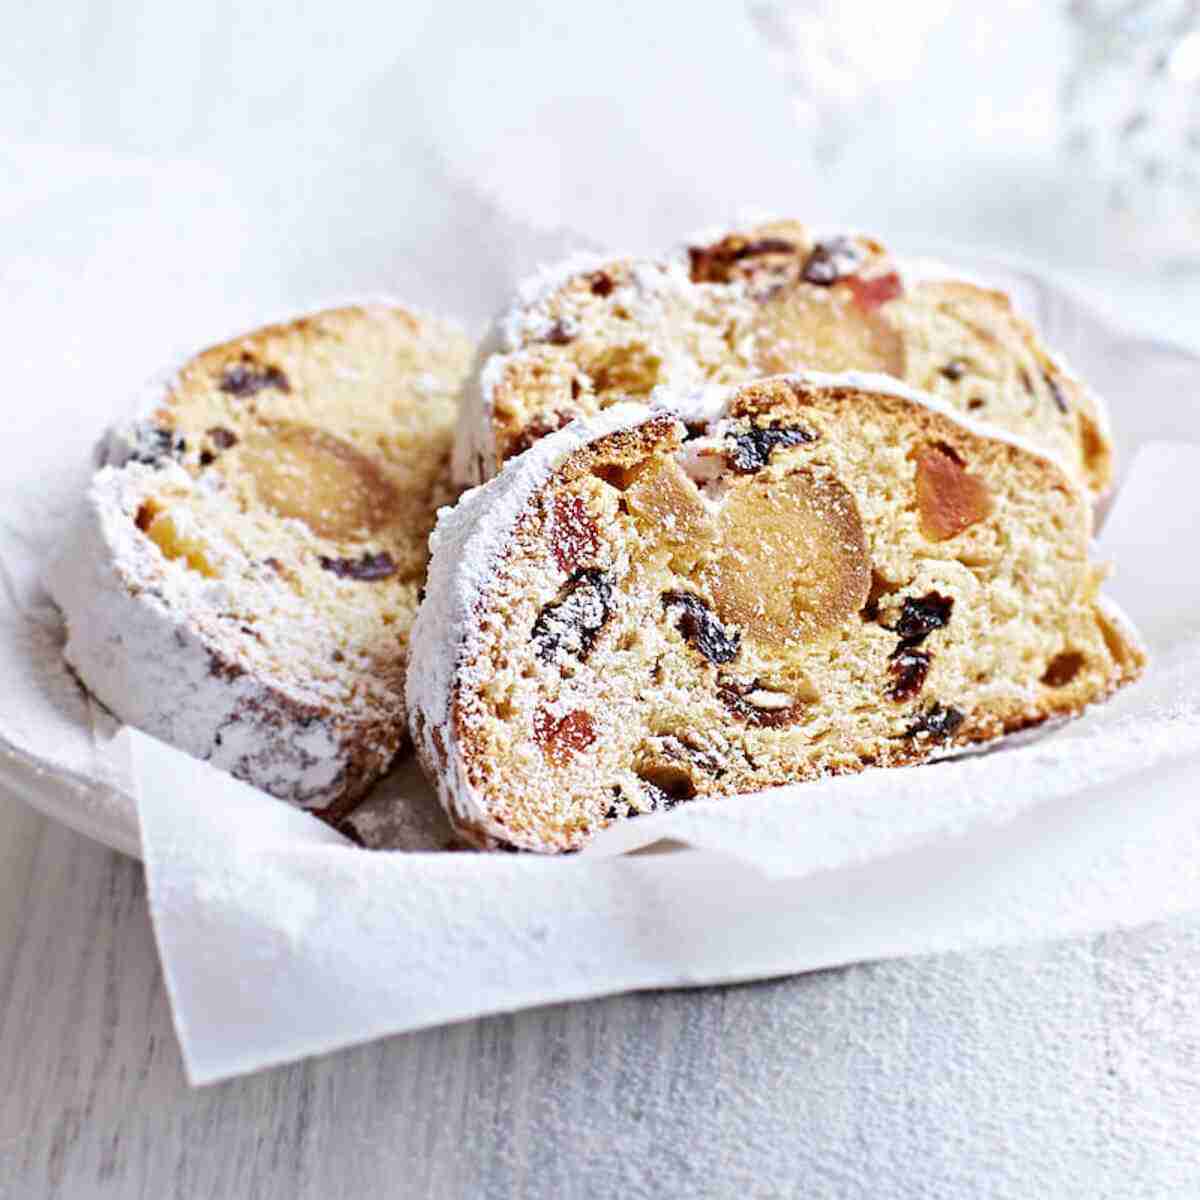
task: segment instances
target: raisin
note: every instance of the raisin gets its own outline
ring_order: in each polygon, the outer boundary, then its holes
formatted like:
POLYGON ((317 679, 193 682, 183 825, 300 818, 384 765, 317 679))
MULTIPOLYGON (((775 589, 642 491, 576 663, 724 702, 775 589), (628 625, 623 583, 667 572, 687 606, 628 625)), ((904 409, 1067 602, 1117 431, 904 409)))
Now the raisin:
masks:
POLYGON ((610 275, 603 271, 598 271, 589 276, 590 290, 592 294, 601 297, 608 297, 614 289, 614 282, 610 275))
POLYGON ((535 714, 533 724, 535 738, 547 760, 557 767, 565 766, 573 755, 585 749, 594 742, 596 735, 593 720, 585 710, 573 710, 557 720, 546 708, 539 708, 535 714))
POLYGON ((817 243, 802 268, 802 276, 807 282, 821 286, 827 286, 855 272, 863 261, 862 251, 850 238, 840 236, 817 243))
POLYGON ((947 625, 954 605, 953 597, 944 596, 934 590, 919 598, 905 597, 901 614, 893 630, 901 637, 901 648, 912 648, 917 646, 932 632, 947 625))
POLYGON ((208 435, 215 447, 220 450, 226 450, 237 444, 238 438, 232 431, 219 426, 208 429, 208 435))
POLYGON ((923 687, 930 667, 931 657, 927 652, 913 649, 902 642, 891 657, 891 661, 889 669, 895 681, 888 693, 889 699, 899 702, 910 699, 917 695, 923 687))
POLYGON ((1057 407, 1065 415, 1071 410, 1065 393, 1057 379, 1048 372, 1043 372, 1043 378, 1049 387, 1057 407))
POLYGON ((398 569, 389 552, 384 551, 375 554, 365 553, 360 559, 338 558, 320 556, 319 562, 322 568, 341 578, 348 578, 363 581, 375 581, 389 577, 398 569))
POLYGON ((591 650, 600 631, 610 618, 612 611, 612 581, 596 567, 576 572, 563 588, 559 599, 543 608, 533 626, 530 636, 542 661, 550 661, 560 649, 584 659, 591 650))
POLYGON ((199 458, 200 467, 206 467, 212 464, 216 459, 216 455, 211 451, 206 449, 201 452, 199 458))
POLYGON ((555 320, 541 340, 546 343, 553 345, 567 345, 573 340, 573 336, 561 320, 555 320))
POLYGON ((951 360, 939 369, 939 374, 949 381, 956 382, 960 380, 965 376, 967 369, 964 360, 956 358, 951 360))
POLYGON ((773 254, 792 254, 796 248, 792 242, 779 238, 767 237, 749 241, 737 235, 731 235, 708 247, 690 247, 688 251, 690 268, 690 277, 693 282, 725 283, 730 281, 733 265, 747 258, 773 254))
POLYGON ((715 664, 722 664, 733 660, 740 651, 741 635, 738 630, 727 628, 700 597, 690 593, 671 591, 663 594, 662 604, 665 611, 677 610, 676 627, 687 642, 696 647, 707 660, 715 664))
POLYGON ((1065 651, 1052 658, 1040 680, 1046 686, 1057 688, 1066 686, 1073 681, 1085 664, 1086 660, 1083 655, 1076 651, 1065 651))
POLYGON ((567 573, 575 572, 589 559, 595 556, 599 541, 598 529, 580 496, 558 494, 554 499, 552 510, 552 520, 548 531, 555 560, 560 568, 567 573))
POLYGON ((915 737, 923 732, 940 739, 953 736, 965 719, 963 714, 955 708, 935 702, 924 711, 918 714, 914 723, 904 734, 908 737, 915 737))
POLYGON ((752 426, 746 433, 729 435, 734 447, 728 454, 730 464, 737 473, 752 474, 762 469, 768 464, 773 449, 778 446, 792 446, 817 441, 817 434, 798 426, 789 427, 777 426, 764 427, 752 426))
POLYGON ((222 392, 239 397, 251 396, 264 389, 271 388, 286 393, 291 391, 290 382, 284 372, 278 367, 271 365, 261 367, 255 364, 249 357, 245 357, 242 362, 227 365, 224 369, 219 387, 222 392))
POLYGON ((173 430, 149 424, 140 424, 133 430, 131 451, 127 461, 152 466, 158 466, 169 460, 178 461, 187 451, 187 440, 173 430))

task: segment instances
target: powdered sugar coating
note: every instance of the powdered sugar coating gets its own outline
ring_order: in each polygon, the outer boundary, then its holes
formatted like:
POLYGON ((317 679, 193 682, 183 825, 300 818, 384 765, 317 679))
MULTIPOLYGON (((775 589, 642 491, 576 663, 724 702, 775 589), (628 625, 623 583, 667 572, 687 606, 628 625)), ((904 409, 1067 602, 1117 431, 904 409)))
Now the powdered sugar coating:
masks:
POLYGON ((643 424, 655 416, 642 405, 620 404, 591 419, 577 421, 536 443, 530 450, 510 462, 498 476, 463 494, 456 506, 440 510, 436 528, 430 536, 431 558, 423 601, 413 627, 406 694, 412 738, 426 764, 441 763, 441 771, 431 771, 443 804, 452 817, 484 828, 488 815, 464 770, 449 720, 452 693, 463 662, 469 660, 479 607, 512 532, 540 488, 571 454, 601 437, 643 424))
MULTIPOLYGON (((98 699, 129 723, 297 804, 318 808, 330 802, 345 769, 347 738, 330 720, 317 718, 298 725, 293 714, 306 703, 303 697, 273 688, 250 672, 233 675, 213 640, 196 627, 194 615, 199 605, 210 611, 219 606, 221 582, 204 580, 179 564, 166 561, 149 540, 135 535, 134 517, 152 469, 135 465, 119 470, 107 466, 98 472, 62 550, 46 569, 45 584, 65 616, 69 634, 64 656, 98 699)), ((163 471, 185 473, 170 465, 163 471)))

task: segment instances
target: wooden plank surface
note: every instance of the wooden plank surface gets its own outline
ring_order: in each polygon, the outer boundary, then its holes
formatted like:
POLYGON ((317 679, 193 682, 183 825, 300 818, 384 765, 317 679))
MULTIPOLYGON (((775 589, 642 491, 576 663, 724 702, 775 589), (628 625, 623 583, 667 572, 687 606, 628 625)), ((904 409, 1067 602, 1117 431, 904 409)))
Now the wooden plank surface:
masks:
POLYGON ((1200 1100, 1200 920, 1046 946, 864 966, 769 983, 620 997, 497 1017, 401 1037, 214 1087, 193 1091, 184 1081, 150 929, 140 867, 3 798, 0 815, 0 1197, 252 1197, 256 1198, 583 1196, 1179 1196, 1200 1194, 1200 1153, 1193 1127, 1200 1100))

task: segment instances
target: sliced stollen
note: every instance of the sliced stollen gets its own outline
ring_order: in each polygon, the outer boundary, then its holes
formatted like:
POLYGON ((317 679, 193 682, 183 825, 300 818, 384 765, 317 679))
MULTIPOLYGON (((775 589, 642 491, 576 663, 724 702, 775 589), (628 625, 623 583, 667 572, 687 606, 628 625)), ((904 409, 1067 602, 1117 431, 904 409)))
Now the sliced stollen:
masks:
POLYGON ((704 393, 667 411, 623 404, 550 435, 438 519, 425 601, 416 619, 408 697, 414 743, 454 825, 472 844, 550 852, 576 849, 607 824, 695 797, 736 794, 832 774, 913 763, 1079 711, 1137 677, 1145 659, 1135 633, 1097 593, 1106 570, 1088 561, 1092 516, 1087 493, 1050 457, 879 375, 809 373, 704 393))
POLYGON ((480 376, 467 387, 455 455, 455 474, 464 485, 490 478, 503 462, 549 432, 624 400, 647 403, 656 392, 678 395, 705 384, 735 384, 794 369, 882 371, 1054 453, 1098 496, 1111 484, 1113 465, 1108 421, 1097 399, 1048 352, 1002 292, 949 275, 944 267, 896 261, 876 240, 859 235, 817 235, 796 221, 778 221, 706 238, 659 260, 578 256, 529 280, 484 345, 480 376))
POLYGON ((385 770, 405 736, 403 685, 410 629, 427 563, 427 539, 438 505, 449 499, 449 456, 458 401, 473 349, 457 328, 387 303, 338 308, 260 330, 196 355, 159 389, 141 420, 109 436, 80 516, 47 573, 47 585, 68 623, 67 660, 96 697, 119 717, 284 799, 337 816, 385 770))

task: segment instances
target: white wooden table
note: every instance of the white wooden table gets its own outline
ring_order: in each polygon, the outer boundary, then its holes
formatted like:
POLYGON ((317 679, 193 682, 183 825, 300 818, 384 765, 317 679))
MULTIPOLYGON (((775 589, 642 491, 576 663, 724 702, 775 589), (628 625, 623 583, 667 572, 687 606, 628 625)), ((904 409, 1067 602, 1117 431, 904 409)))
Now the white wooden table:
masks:
POLYGON ((1200 1001, 1200 920, 1038 947, 862 966, 769 983, 621 997, 497 1017, 410 1035, 197 1091, 184 1082, 149 924, 141 867, 3 798, 0 812, 0 1198, 26 1200, 48 1197, 327 1199, 334 1197, 836 1196, 1181 1197, 1200 1195, 1200 1001))

